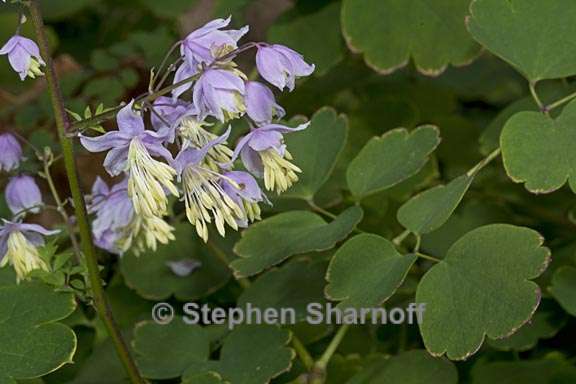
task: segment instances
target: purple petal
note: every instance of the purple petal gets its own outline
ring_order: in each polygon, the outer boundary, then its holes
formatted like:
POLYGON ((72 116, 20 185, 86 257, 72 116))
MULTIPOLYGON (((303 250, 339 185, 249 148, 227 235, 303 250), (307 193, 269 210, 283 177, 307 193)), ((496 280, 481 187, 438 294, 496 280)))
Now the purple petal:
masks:
POLYGON ((6 201, 13 214, 21 213, 26 210, 30 210, 33 213, 37 213, 41 210, 37 206, 42 205, 42 197, 41 192, 35 181, 31 176, 22 175, 20 176, 15 176, 11 178, 6 188, 5 195, 6 201), (35 206, 37 208, 30 209, 35 206))
POLYGON ((121 132, 131 136, 137 136, 145 130, 144 122, 142 116, 138 113, 133 110, 134 100, 131 100, 128 104, 119 111, 117 115, 117 122, 120 133, 121 132))
POLYGON ((112 148, 125 147, 129 145, 130 138, 118 131, 112 131, 97 137, 89 137, 80 135, 80 140, 85 149, 91 152, 100 152, 108 150, 112 148))

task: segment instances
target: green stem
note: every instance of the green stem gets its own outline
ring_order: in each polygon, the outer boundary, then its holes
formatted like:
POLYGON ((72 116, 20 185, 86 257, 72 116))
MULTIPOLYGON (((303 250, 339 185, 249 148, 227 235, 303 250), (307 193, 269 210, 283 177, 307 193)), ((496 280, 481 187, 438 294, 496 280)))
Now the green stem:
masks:
POLYGON ((392 241, 394 245, 399 246, 408 236, 411 232, 407 229, 402 232, 402 233, 395 237, 392 241))
POLYGON ((316 362, 312 371, 313 377, 312 384, 322 384, 325 382, 326 370, 329 362, 347 333, 350 328, 350 324, 343 324, 338 330, 329 344, 325 351, 322 355, 316 362))
POLYGON ((472 168, 467 172, 467 176, 472 177, 474 176, 496 158, 501 154, 501 150, 502 149, 498 148, 492 152, 478 163, 472 168))
POLYGON ((135 364, 116 324, 112 315, 100 278, 96 252, 93 244, 90 225, 88 221, 83 195, 80 188, 73 149, 73 144, 66 134, 66 130, 69 124, 64 106, 63 100, 49 51, 43 20, 38 0, 31 0, 28 4, 35 29, 41 54, 46 63, 45 74, 63 155, 69 185, 73 200, 77 223, 81 241, 81 248, 86 261, 95 308, 104 323, 132 384, 141 384, 146 383, 140 376, 135 364))
POLYGON ((302 362, 307 371, 312 370, 314 365, 314 361, 312 357, 302 342, 293 334, 292 337, 292 344, 299 358, 302 362))
POLYGON ((529 82, 529 87, 532 97, 536 103, 540 110, 542 112, 547 115, 548 115, 548 110, 543 103, 539 97, 536 90, 536 82, 529 82))
POLYGON ((550 111, 562 105, 567 102, 571 101, 572 99, 576 98, 576 92, 574 92, 559 100, 553 103, 546 106, 546 110, 550 111))
POLYGON ((431 261, 435 262, 437 263, 443 261, 435 257, 425 254, 424 254, 420 252, 415 252, 414 254, 418 257, 431 261))

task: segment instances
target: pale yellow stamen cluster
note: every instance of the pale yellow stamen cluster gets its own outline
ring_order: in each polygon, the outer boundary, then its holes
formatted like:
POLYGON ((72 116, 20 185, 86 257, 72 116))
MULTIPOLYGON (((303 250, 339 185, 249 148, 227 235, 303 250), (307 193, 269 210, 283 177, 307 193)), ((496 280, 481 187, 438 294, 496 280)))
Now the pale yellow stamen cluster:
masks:
MULTIPOLYGON (((195 148, 201 148, 217 138, 215 134, 210 132, 203 128, 208 123, 200 122, 193 118, 185 118, 179 128, 180 135, 184 140, 184 149, 187 146, 191 146, 195 148)), ((224 164, 229 163, 234 152, 224 142, 214 146, 209 150, 204 162, 209 168, 215 171, 219 171, 219 164, 224 164)))
POLYGON ((225 236, 225 224, 227 224, 235 230, 239 229, 236 221, 245 219, 244 212, 222 189, 218 182, 221 176, 211 170, 193 166, 189 166, 184 171, 182 176, 187 219, 194 225, 199 236, 206 242, 208 238, 208 230, 207 223, 211 223, 213 219, 219 234, 225 236))
POLYGON ((168 201, 164 188, 168 189, 173 195, 178 196, 178 191, 172 180, 176 175, 176 171, 168 165, 152 158, 140 140, 136 139, 131 142, 129 150, 128 159, 129 172, 128 193, 132 200, 136 214, 144 216, 161 216, 165 215, 167 211, 168 201))
POLYGON ((18 231, 14 231, 9 236, 7 242, 7 252, 0 266, 3 267, 9 262, 13 265, 16 272, 18 281, 26 279, 31 271, 38 269, 49 271, 49 267, 41 258, 35 246, 28 241, 22 233, 18 231))
POLYGON ((264 151, 260 152, 261 159, 264 167, 264 181, 266 189, 271 191, 274 190, 279 194, 285 191, 297 181, 299 176, 296 174, 301 172, 300 168, 290 162, 292 158, 291 154, 287 151, 284 152, 284 156, 281 156, 275 149, 271 148, 264 151))
POLYGON ((44 74, 41 69, 42 63, 40 62, 36 59, 32 57, 31 57, 27 74, 29 77, 33 79, 39 76, 44 76, 44 74))
POLYGON ((135 254, 138 255, 149 249, 156 252, 158 244, 166 244, 170 241, 175 239, 173 232, 175 229, 160 217, 152 216, 136 216, 132 222, 125 230, 126 232, 120 244, 121 249, 126 250, 132 248, 135 254))

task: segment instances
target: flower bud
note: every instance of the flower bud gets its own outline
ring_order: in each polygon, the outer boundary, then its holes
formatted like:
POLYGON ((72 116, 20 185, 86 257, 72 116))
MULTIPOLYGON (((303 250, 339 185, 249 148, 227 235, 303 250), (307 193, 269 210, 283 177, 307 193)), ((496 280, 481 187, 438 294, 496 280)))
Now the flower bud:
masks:
POLYGON ((19 165, 22 158, 22 149, 18 141, 15 136, 9 133, 5 133, 0 135, 0 170, 10 171, 16 169, 19 165))
POLYGON ((5 196, 8 206, 14 215, 26 212, 38 213, 43 202, 41 192, 35 181, 31 176, 23 175, 19 175, 11 178, 6 188, 5 196))

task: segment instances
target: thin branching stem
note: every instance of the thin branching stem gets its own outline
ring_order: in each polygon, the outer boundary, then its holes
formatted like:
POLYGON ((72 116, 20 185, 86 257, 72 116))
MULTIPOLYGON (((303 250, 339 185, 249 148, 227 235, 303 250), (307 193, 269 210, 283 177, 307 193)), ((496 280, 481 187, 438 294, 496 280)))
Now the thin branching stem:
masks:
POLYGON ((88 221, 84 198, 80 186, 73 148, 73 144, 66 134, 69 123, 62 96, 50 54, 43 20, 38 0, 30 0, 28 4, 35 29, 41 54, 46 64, 45 75, 62 150, 67 176, 74 205, 76 220, 80 236, 82 252, 86 262, 90 283, 91 292, 94 299, 94 305, 99 316, 103 322, 132 384, 144 384, 145 382, 140 375, 126 343, 123 338, 115 322, 101 282, 96 250, 93 243, 90 225, 88 221))

